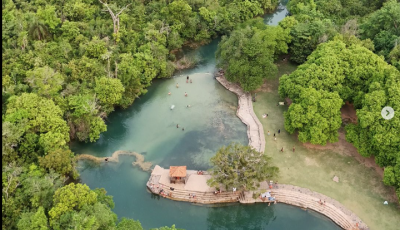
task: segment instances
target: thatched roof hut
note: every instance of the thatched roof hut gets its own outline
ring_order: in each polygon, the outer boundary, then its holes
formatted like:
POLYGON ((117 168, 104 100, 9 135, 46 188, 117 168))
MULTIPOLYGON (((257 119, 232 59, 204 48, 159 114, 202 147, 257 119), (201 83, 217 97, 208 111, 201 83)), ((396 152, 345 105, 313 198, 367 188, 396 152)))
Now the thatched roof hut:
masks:
POLYGON ((186 173, 186 166, 170 166, 169 176, 170 176, 171 183, 175 183, 177 181, 183 181, 185 184, 185 178, 187 174, 186 173))

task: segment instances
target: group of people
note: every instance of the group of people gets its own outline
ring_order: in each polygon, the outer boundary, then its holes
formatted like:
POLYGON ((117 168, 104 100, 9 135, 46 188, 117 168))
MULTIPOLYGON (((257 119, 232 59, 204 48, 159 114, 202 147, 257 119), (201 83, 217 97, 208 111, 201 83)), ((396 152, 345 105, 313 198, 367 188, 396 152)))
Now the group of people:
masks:
POLYGON ((197 170, 197 175, 203 175, 205 173, 201 170, 199 170, 198 172, 197 170))
MULTIPOLYGON (((189 76, 187 76, 186 84, 187 82, 188 84, 189 78, 189 76)), ((192 83, 192 79, 190 79, 190 83, 192 83)))
MULTIPOLYGON (((187 76, 186 84, 187 83, 189 82, 189 76, 187 76)), ((176 88, 179 88, 179 83, 177 83, 176 86, 176 88)), ((186 91, 184 95, 185 95, 186 98, 188 95, 186 91)), ((185 106, 188 108, 189 108, 192 106, 190 105, 185 106)), ((179 124, 177 124, 176 127, 179 128, 179 124)), ((168 95, 171 95, 171 92, 169 92, 168 95)), ((192 81, 190 78, 190 83, 192 83, 192 81)), ((184 129, 182 126, 182 131, 184 131, 184 129)))
MULTIPOLYGON (((179 124, 177 124, 176 127, 179 128, 179 124)), ((182 127, 182 131, 184 131, 184 127, 182 127)))
MULTIPOLYGON (((187 76, 186 84, 187 83, 189 82, 189 76, 187 76)), ((179 83, 176 83, 176 88, 179 88, 179 83)), ((188 95, 185 91, 185 97, 189 96, 188 95)), ((168 95, 171 95, 171 92, 168 92, 168 95)), ((190 83, 192 83, 192 79, 190 79, 190 83)), ((188 107, 190 107, 189 105, 188 107)))
MULTIPOLYGON (((275 142, 277 140, 276 135, 276 133, 274 133, 273 135, 274 137, 275 142)), ((268 131, 267 133, 268 137, 270 135, 270 131, 268 131)), ((278 131, 278 134, 280 134, 280 128, 278 131)))
MULTIPOLYGON (((277 140, 276 135, 276 133, 273 134, 274 138, 274 142, 275 141, 277 140)), ((295 152, 295 148, 293 145, 292 151, 295 152)), ((280 151, 281 152, 285 151, 284 150, 283 146, 280 151)), ((278 134, 280 134, 281 130, 279 128, 278 130, 278 134)), ((270 131, 268 131, 267 133, 268 137, 270 135, 270 131)))
POLYGON ((320 199, 318 203, 321 205, 325 205, 325 200, 323 201, 320 199))

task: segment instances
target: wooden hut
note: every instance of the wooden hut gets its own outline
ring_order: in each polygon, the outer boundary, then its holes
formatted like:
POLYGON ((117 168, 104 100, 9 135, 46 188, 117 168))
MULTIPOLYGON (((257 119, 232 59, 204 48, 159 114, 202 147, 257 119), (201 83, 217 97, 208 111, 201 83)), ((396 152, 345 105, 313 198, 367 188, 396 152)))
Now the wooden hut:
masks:
POLYGON ((182 182, 185 183, 186 181, 186 166, 170 166, 169 177, 170 175, 170 183, 182 182))

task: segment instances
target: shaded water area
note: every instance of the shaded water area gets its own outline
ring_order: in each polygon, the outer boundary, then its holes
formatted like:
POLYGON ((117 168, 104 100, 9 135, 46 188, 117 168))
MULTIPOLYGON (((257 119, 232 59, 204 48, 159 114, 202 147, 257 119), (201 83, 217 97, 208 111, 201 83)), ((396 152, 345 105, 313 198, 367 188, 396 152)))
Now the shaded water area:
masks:
MULTIPOLYGON (((175 78, 154 81, 147 94, 139 97, 129 109, 114 111, 107 119, 107 132, 103 133, 96 143, 73 143, 71 147, 75 153, 106 157, 118 150, 134 151, 143 155, 146 161, 150 161, 163 167, 174 165, 187 165, 188 169, 209 169, 209 160, 220 147, 234 141, 248 145, 246 127, 236 116, 237 96, 225 89, 211 76, 215 68, 215 53, 219 38, 210 43, 192 52, 203 60, 196 68, 176 73, 175 78), (188 74, 194 83, 185 83, 188 74), (175 106, 173 110, 170 109, 171 105, 175 106), (175 88, 178 82, 180 88, 175 88), (183 96, 187 91, 188 97, 183 96)), ((178 228, 191 229, 321 229, 331 230, 340 228, 327 218, 317 213, 282 204, 268 206, 264 204, 243 205, 235 204, 215 206, 201 206, 193 204, 168 200, 151 194, 146 189, 145 184, 151 174, 131 165, 136 158, 132 156, 121 156, 118 163, 104 163, 97 165, 87 161, 80 161, 78 165, 82 182, 93 188, 106 188, 108 195, 112 195, 115 203, 115 213, 120 217, 129 217, 140 221, 145 229, 175 224, 178 228)), ((285 15, 287 10, 283 7, 274 14, 264 16, 264 22, 275 26, 285 15)))

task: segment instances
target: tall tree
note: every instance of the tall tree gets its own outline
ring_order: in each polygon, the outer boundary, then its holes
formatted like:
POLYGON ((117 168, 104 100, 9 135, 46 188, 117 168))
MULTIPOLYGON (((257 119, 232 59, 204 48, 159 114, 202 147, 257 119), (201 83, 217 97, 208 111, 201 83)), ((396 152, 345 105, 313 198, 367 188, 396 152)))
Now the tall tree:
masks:
POLYGON ((258 152, 249 146, 245 146, 235 143, 233 143, 225 147, 220 148, 217 152, 215 156, 210 159, 212 167, 209 171, 212 177, 207 182, 208 186, 217 187, 223 186, 228 190, 234 187, 240 190, 253 190, 259 188, 259 182, 265 181, 267 179, 275 177, 280 169, 272 165, 271 161, 271 157, 263 153, 258 152))
POLYGON ((119 33, 118 35, 120 28, 120 19, 119 17, 122 12, 128 8, 131 4, 126 5, 126 6, 119 10, 119 12, 115 14, 109 6, 108 4, 103 2, 104 1, 99 0, 99 2, 103 4, 107 9, 107 10, 112 18, 113 22, 113 28, 114 28, 113 32, 113 36, 115 40, 115 42, 118 42, 119 40, 119 33))
POLYGON ((279 26, 265 26, 259 21, 254 21, 253 26, 247 25, 242 29, 235 30, 229 37, 223 37, 218 47, 216 54, 218 61, 218 66, 226 69, 226 78, 230 81, 240 83, 241 87, 246 91, 253 91, 262 85, 264 77, 271 75, 277 71, 277 68, 274 64, 274 58, 279 54, 287 52, 287 44, 289 41, 289 37, 288 30, 285 30, 279 26))

